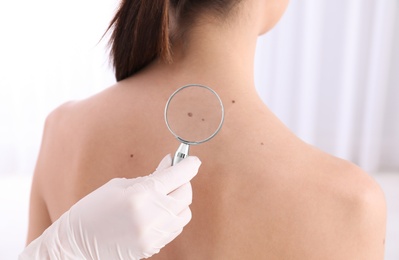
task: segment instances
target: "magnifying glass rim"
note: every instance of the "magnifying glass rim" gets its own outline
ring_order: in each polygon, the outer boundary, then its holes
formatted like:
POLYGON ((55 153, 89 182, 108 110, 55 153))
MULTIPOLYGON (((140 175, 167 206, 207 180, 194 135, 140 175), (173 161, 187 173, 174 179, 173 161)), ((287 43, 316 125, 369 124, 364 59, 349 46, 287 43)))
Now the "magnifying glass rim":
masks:
POLYGON ((199 84, 190 84, 183 86, 176 90, 169 98, 166 104, 164 112, 164 116, 167 127, 172 134, 182 143, 190 145, 197 145, 208 141, 212 139, 220 130, 224 122, 224 107, 221 99, 219 96, 214 90, 207 86, 199 84), (190 87, 201 87, 206 89, 212 92, 217 98, 221 107, 222 111, 222 117, 219 125, 215 132, 207 138, 199 141, 189 141, 182 138, 175 133, 171 128, 168 121, 167 111, 171 101, 175 95, 184 89, 185 89, 190 87))

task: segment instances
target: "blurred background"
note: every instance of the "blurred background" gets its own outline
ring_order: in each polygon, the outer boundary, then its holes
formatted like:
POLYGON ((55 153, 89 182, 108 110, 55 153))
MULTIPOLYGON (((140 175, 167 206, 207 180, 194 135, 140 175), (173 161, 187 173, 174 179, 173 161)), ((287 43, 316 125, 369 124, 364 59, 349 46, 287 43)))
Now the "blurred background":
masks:
MULTIPOLYGON (((256 60, 256 82, 258 91, 263 100, 290 129, 306 141, 329 153, 354 162, 367 171, 379 182, 385 191, 388 203, 388 224, 386 244, 386 260, 399 260, 399 0, 291 0, 288 10, 278 25, 266 35, 259 38, 256 60)), ((44 121, 47 115, 56 107, 69 100, 85 98, 113 84, 115 80, 107 58, 106 41, 100 41, 118 4, 118 0, 96 1, 92 0, 78 1, 23 0, 12 1, 0 0, 0 218, 0 259, 15 259, 24 246, 27 226, 30 183, 40 145, 44 121)))

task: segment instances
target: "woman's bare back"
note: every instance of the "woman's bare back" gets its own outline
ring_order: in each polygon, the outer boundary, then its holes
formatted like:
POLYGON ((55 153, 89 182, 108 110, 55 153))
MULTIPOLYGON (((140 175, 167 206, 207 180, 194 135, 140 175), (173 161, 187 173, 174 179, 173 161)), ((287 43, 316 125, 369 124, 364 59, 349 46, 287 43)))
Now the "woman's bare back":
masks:
MULTIPOLYGON (((370 177, 352 164, 328 155, 302 142, 287 130, 260 101, 238 96, 232 99, 226 95, 221 95, 226 107, 226 121, 220 134, 208 143, 192 148, 191 154, 198 156, 203 162, 198 175, 192 182, 193 190, 192 219, 181 235, 152 259, 382 259, 384 234, 385 206, 382 192, 370 177)), ((163 120, 163 111, 166 100, 175 87, 165 88, 150 85, 144 86, 145 82, 133 78, 110 88, 86 100, 67 103, 57 109, 48 117, 41 151, 36 170, 32 193, 32 205, 43 205, 31 210, 30 239, 40 235, 42 231, 81 198, 111 179, 117 177, 132 178, 147 175, 155 170, 158 162, 165 154, 174 152, 179 144, 168 131, 163 120)))
POLYGON ((355 259, 368 260, 383 259, 383 244, 385 233, 385 203, 383 193, 369 176, 354 165, 326 154, 299 140, 273 115, 257 96, 253 80, 255 48, 258 36, 270 30, 280 18, 287 5, 287 0, 228 0, 223 1, 171 1, 170 10, 166 1, 154 1, 153 5, 140 4, 140 8, 158 12, 152 16, 140 16, 136 5, 140 1, 124 1, 114 20, 112 50, 118 84, 86 100, 68 103, 55 110, 47 119, 43 141, 33 181, 28 241, 34 239, 81 198, 115 177, 132 178, 150 174, 164 155, 175 151, 179 144, 168 131, 163 119, 163 108, 170 94, 180 86, 192 83, 208 85, 216 90, 225 104, 226 116, 222 131, 211 141, 190 150, 203 161, 200 170, 192 182, 193 190, 192 219, 181 235, 152 259, 307 259, 355 259), (172 4, 185 2, 183 7, 172 4), (133 31, 142 34, 133 36, 133 31))

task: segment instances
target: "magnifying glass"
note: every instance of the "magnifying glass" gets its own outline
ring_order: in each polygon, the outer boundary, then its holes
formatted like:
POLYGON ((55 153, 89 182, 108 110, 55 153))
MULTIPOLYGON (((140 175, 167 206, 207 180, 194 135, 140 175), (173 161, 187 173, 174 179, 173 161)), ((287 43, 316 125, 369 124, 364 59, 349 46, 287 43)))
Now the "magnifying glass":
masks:
POLYGON ((190 84, 177 89, 169 98, 165 107, 164 116, 166 124, 169 130, 175 137, 181 143, 174 156, 172 166, 178 163, 189 155, 189 151, 190 145, 196 145, 204 143, 212 139, 220 130, 224 121, 224 107, 220 98, 216 92, 207 86, 196 84, 190 84))

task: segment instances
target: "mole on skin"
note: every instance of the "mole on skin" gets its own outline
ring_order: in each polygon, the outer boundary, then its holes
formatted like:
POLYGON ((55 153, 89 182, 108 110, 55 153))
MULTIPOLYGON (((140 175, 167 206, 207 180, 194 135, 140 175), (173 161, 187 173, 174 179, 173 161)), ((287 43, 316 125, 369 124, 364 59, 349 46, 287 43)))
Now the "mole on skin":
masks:
POLYGON ((132 158, 135 156, 132 154, 129 156, 132 158))
POLYGON ((188 114, 189 117, 192 117, 193 115, 190 111, 188 114))
POLYGON ((262 141, 261 145, 263 146, 264 144, 262 141))
POLYGON ((234 100, 232 100, 233 105, 236 101, 234 100))

